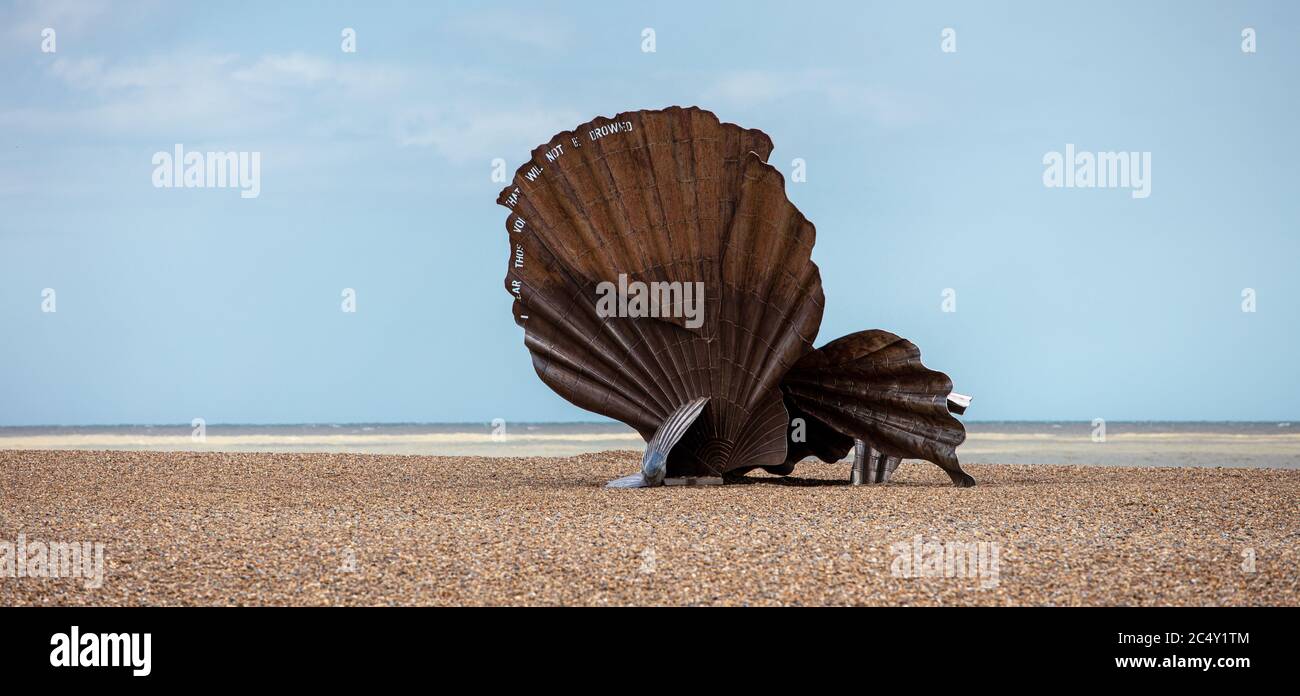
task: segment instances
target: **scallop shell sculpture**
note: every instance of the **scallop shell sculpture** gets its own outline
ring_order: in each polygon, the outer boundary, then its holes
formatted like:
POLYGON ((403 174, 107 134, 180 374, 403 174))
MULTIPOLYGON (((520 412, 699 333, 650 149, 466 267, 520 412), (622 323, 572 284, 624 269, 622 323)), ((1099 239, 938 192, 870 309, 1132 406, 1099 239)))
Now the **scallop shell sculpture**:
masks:
POLYGON ((505 283, 539 378, 574 405, 628 423, 648 441, 641 472, 609 484, 631 488, 670 482, 720 482, 756 468, 784 474, 806 455, 836 462, 856 446, 854 480, 883 483, 901 458, 925 458, 945 468, 959 485, 974 484, 959 468, 954 451, 965 430, 947 411, 951 383, 945 375, 922 367, 915 345, 884 331, 864 331, 813 350, 824 307, 819 268, 810 260, 816 229, 785 196, 783 176, 765 161, 773 148, 767 134, 724 122, 703 109, 672 107, 597 118, 538 146, 497 200, 511 211, 506 220, 511 250, 505 283))

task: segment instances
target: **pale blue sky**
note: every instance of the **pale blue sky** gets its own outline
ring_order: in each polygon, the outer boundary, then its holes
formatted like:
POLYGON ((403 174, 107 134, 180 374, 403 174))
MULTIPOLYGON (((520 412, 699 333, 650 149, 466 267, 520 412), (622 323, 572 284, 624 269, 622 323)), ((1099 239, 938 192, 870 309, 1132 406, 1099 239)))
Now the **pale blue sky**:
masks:
POLYGON ((971 419, 1137 419, 1288 420, 1300 417, 1300 277, 1299 135, 1300 11, 1295 3, 1015 3, 340 3, 106 3, 0 3, 0 424, 226 423, 588 420, 536 379, 502 284, 508 250, 489 162, 499 156, 513 167, 557 131, 622 110, 694 103, 774 138, 773 163, 788 172, 793 157, 807 160, 808 182, 787 184, 792 201, 816 224, 827 306, 819 343, 862 328, 886 328, 916 341, 930 366, 949 372, 960 391, 976 395, 971 419), (1152 195, 1137 201, 1124 190, 1044 189, 1042 157, 1068 143, 1086 151, 1151 151, 1152 195), (196 150, 260 151, 261 196, 247 201, 230 189, 155 189, 151 156, 177 143, 196 150), (357 53, 340 52, 341 28, 357 29, 357 53), (340 291, 356 288, 358 313, 340 312, 340 291), (41 53, 41 28, 57 31, 57 53, 41 53), (1241 52, 1242 28, 1257 30, 1258 53, 1241 52), (41 312, 42 288, 57 290, 57 313, 41 312), (957 31, 957 53, 939 50, 944 27, 957 31), (1241 312, 1241 291, 1257 290, 1258 312, 1241 312), (656 29, 657 52, 640 51, 645 26, 656 29), (941 312, 941 292, 957 291, 957 313, 941 312))

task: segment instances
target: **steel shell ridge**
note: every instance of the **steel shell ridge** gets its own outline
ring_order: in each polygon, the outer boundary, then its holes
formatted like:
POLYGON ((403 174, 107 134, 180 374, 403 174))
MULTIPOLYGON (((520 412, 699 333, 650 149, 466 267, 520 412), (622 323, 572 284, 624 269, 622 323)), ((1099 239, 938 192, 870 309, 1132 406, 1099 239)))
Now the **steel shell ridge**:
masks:
POLYGON ((571 403, 633 426, 648 443, 641 472, 610 484, 633 487, 672 481, 722 481, 756 468, 787 475, 806 455, 837 462, 856 448, 854 481, 884 482, 902 458, 927 459, 945 469, 958 486, 975 483, 959 467, 954 448, 965 439, 964 427, 950 412, 951 380, 923 366, 916 345, 883 330, 862 331, 813 349, 825 305, 819 271, 811 259, 816 229, 786 197, 782 174, 766 162, 773 146, 766 133, 719 121, 713 113, 697 108, 670 107, 597 118, 538 146, 497 200, 511 211, 505 220, 511 247, 505 286, 514 298, 513 311, 540 379, 571 403))

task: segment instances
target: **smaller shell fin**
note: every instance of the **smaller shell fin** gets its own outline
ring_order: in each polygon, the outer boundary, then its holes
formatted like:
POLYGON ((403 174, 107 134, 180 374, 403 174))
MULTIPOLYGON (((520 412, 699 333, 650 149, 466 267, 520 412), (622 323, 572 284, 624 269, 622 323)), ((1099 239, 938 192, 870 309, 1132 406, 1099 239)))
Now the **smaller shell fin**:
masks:
POLYGON ((611 488, 629 488, 662 486, 665 477, 668 453, 686 433, 702 412, 709 401, 709 397, 699 397, 684 404, 672 413, 659 427, 655 434, 647 444, 643 459, 641 472, 610 481, 605 486, 611 488))

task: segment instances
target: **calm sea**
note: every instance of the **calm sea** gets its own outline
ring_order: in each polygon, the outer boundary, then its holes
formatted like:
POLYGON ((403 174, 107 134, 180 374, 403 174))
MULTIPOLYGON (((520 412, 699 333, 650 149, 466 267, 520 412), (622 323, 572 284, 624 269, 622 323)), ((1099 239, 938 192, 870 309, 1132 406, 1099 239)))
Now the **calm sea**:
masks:
MULTIPOLYGON (((388 424, 206 425, 201 431, 189 425, 161 425, 0 427, 0 449, 110 449, 117 450, 335 452, 463 456, 562 456, 613 449, 640 450, 644 444, 632 429, 617 423, 465 423, 457 424, 388 424)), ((1110 466, 1204 466, 1300 468, 1300 425, 1287 422, 1106 422, 1104 434, 1090 422, 1009 422, 967 421, 968 439, 958 452, 964 463, 1084 464, 1110 466)))

